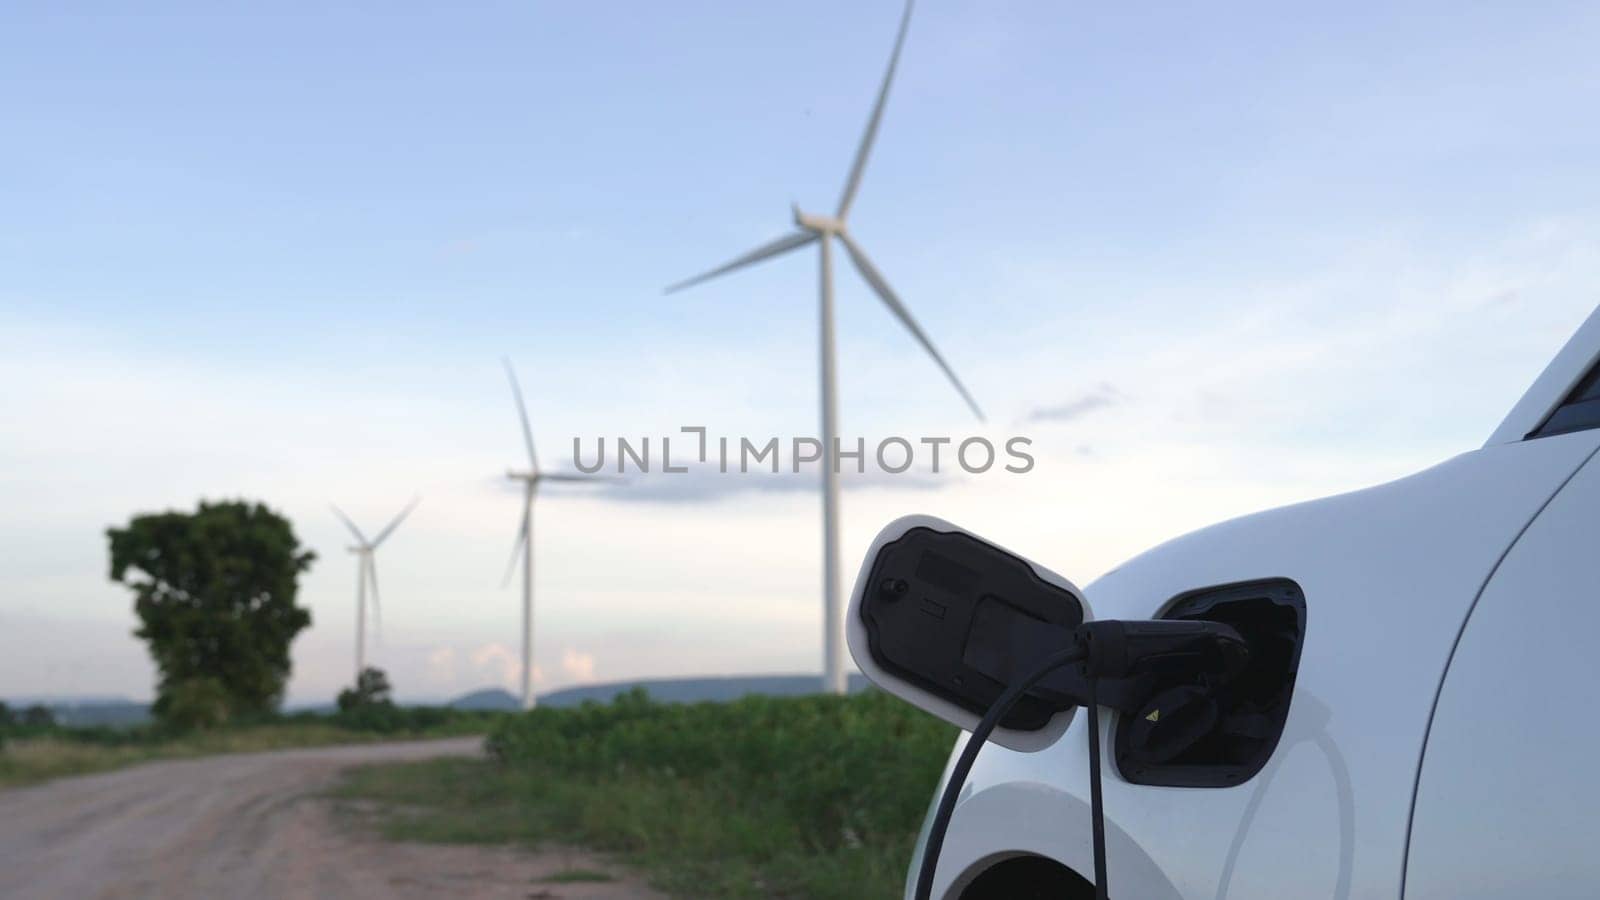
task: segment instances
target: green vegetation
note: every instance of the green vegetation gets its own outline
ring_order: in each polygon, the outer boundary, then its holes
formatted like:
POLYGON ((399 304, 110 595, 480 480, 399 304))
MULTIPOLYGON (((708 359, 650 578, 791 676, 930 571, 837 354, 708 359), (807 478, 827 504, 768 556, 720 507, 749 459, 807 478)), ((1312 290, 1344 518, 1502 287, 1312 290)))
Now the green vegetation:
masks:
POLYGON ((490 760, 441 760, 357 769, 338 790, 340 797, 379 802, 383 833, 390 838, 459 843, 573 843, 618 854, 650 875, 656 885, 679 896, 709 898, 785 897, 848 900, 899 895, 915 837, 956 731, 888 695, 872 691, 850 697, 751 697, 726 704, 659 705, 637 690, 608 705, 590 704, 568 709, 541 709, 502 720, 489 736, 490 760))
POLYGON ((160 674, 153 713, 170 725, 209 728, 235 717, 267 714, 276 709, 291 667, 289 648, 295 636, 312 623, 309 610, 296 605, 297 579, 316 557, 301 547, 289 521, 260 503, 200 503, 195 513, 171 512, 135 516, 126 527, 107 529, 110 551, 110 578, 131 588, 141 626, 135 634, 146 641, 160 674))
POLYGON ((596 870, 580 868, 562 870, 539 880, 548 883, 585 883, 608 882, 615 880, 610 874, 596 870))
POLYGON ((377 668, 369 666, 359 672, 356 685, 352 688, 341 691, 337 697, 336 705, 339 710, 346 713, 367 707, 378 706, 393 706, 392 698, 392 688, 385 672, 377 668))
POLYGON ((0 752, 4 749, 5 745, 10 737, 19 730, 34 732, 52 728, 56 725, 54 715, 49 709, 37 704, 29 707, 19 716, 14 714, 6 703, 0 701, 0 752))
POLYGON ((108 770, 146 761, 217 754, 405 739, 416 739, 484 734, 505 714, 462 711, 440 707, 396 707, 391 705, 326 716, 308 713, 259 716, 204 730, 181 730, 165 724, 129 729, 60 727, 53 724, 14 723, 0 728, 0 788, 39 782, 55 778, 108 770))

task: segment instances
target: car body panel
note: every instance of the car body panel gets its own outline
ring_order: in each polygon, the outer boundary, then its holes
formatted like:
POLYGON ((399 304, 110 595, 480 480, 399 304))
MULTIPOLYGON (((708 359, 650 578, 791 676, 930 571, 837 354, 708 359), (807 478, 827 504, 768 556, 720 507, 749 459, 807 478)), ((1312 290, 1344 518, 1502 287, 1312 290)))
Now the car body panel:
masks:
POLYGON ((1593 687, 1600 672, 1600 490, 1600 460, 1592 459, 1547 507, 1506 556, 1478 602, 1450 663, 1430 730, 1417 790, 1404 896, 1409 900, 1497 900, 1512 897, 1576 900, 1600 894, 1600 854, 1594 853, 1595 821, 1600 815, 1600 781, 1593 776, 1600 742, 1593 687))
MULTIPOLYGON (((1275 577, 1294 579, 1306 593, 1307 627, 1296 689, 1283 738, 1265 770, 1241 786, 1221 790, 1132 786, 1110 769, 1112 728, 1106 728, 1105 802, 1111 882, 1119 895, 1146 898, 1280 898, 1286 896, 1382 897, 1399 895, 1410 806, 1429 716, 1443 672, 1467 614, 1507 548, 1600 443, 1600 432, 1589 431, 1521 443, 1488 446, 1390 484, 1224 522, 1157 547, 1102 577, 1083 592, 1100 618, 1150 618, 1181 593, 1212 586, 1275 577)), ((1085 725, 1079 720, 1052 746, 1033 754, 986 746, 963 789, 940 860, 933 896, 950 897, 994 860, 1023 851, 1051 857, 1082 873, 1091 872, 1085 725)))

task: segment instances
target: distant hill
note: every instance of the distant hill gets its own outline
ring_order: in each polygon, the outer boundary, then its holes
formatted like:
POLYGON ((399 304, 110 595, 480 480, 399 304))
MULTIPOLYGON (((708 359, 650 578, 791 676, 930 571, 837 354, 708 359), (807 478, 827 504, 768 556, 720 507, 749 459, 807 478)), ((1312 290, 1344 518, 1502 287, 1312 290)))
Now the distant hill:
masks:
POLYGON ((148 704, 125 701, 96 702, 54 706, 52 710, 59 724, 72 727, 100 726, 115 727, 130 727, 150 722, 152 718, 148 704))
MULTIPOLYGON (((819 675, 796 675, 707 677, 675 679, 648 679, 571 687, 539 696, 539 704, 555 708, 575 706, 585 701, 610 702, 615 696, 636 686, 644 688, 656 701, 675 703, 733 700, 747 695, 792 696, 818 693, 820 685, 819 675)), ((36 703, 50 708, 60 724, 76 727, 129 727, 150 722, 149 704, 112 697, 20 697, 4 699, 14 712, 36 703)), ((501 688, 485 688, 459 696, 445 704, 456 709, 514 711, 520 707, 517 697, 501 688)), ((333 713, 332 703, 292 705, 288 712, 333 713)), ((853 694, 869 684, 862 675, 851 674, 848 687, 853 694)))
MULTIPOLYGON (((609 702, 619 694, 636 687, 643 687, 653 699, 661 702, 680 703, 707 701, 728 701, 749 695, 792 696, 819 693, 820 675, 778 675, 774 676, 735 676, 674 679, 647 679, 572 687, 540 695, 538 704, 554 708, 576 706, 586 701, 609 702)), ((516 710, 519 705, 517 697, 501 688, 486 688, 457 697, 446 705, 460 709, 489 710, 516 710)), ((850 677, 849 688, 852 693, 864 689, 869 684, 863 676, 857 674, 850 677)))
POLYGON ((4 698, 6 703, 14 713, 34 705, 41 705, 51 710, 59 724, 76 727, 102 726, 113 727, 128 727, 149 722, 151 717, 148 704, 115 697, 24 697, 4 698))
MULTIPOLYGON (((820 675, 800 675, 712 677, 629 681, 573 687, 539 696, 539 704, 557 708, 577 705, 585 701, 609 702, 619 694, 635 687, 643 687, 653 699, 663 702, 680 703, 707 701, 729 701, 748 695, 793 696, 819 693, 820 689, 820 675)), ((852 694, 869 686, 863 675, 852 674, 848 683, 852 694)))
POLYGON ((510 711, 520 708, 518 698, 502 688, 486 688, 466 694, 449 701, 446 705, 452 708, 464 710, 510 711))

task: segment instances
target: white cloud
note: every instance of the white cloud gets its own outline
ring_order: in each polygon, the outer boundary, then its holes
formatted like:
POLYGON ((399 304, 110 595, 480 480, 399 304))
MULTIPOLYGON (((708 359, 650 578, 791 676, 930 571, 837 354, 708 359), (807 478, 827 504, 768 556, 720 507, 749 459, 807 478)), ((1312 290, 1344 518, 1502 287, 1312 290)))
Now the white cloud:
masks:
POLYGON ((561 666, 563 674, 573 682, 582 683, 595 681, 595 673, 596 663, 594 655, 569 648, 563 651, 561 666))
MULTIPOLYGON (((519 688, 522 666, 517 654, 504 644, 496 643, 486 643, 471 650, 467 655, 471 667, 470 671, 478 683, 494 684, 512 691, 519 688)), ((537 667, 535 667, 535 682, 539 680, 537 667)))
POLYGON ((452 688, 457 686, 457 654, 454 647, 440 647, 428 652, 426 659, 426 672, 431 683, 436 684, 442 687, 452 688))

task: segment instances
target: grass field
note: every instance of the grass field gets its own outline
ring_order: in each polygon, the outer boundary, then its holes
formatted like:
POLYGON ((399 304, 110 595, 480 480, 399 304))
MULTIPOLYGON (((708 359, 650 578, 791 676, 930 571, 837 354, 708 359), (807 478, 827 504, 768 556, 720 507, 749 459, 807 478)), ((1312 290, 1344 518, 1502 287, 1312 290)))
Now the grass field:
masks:
POLYGON ((470 843, 573 843, 613 853, 644 871, 655 885, 677 896, 705 898, 811 898, 837 900, 899 896, 917 831, 955 736, 955 730, 881 693, 871 691, 850 697, 751 698, 724 704, 665 705, 633 693, 612 704, 535 712, 503 720, 490 734, 491 760, 442 760, 356 769, 336 793, 378 807, 382 833, 394 839, 470 843))
POLYGON ((57 728, 29 729, 6 735, 0 745, 0 788, 19 786, 57 778, 109 770, 146 761, 227 753, 486 733, 500 715, 402 707, 392 714, 323 716, 295 715, 202 731, 175 733, 152 727, 119 730, 57 728))

